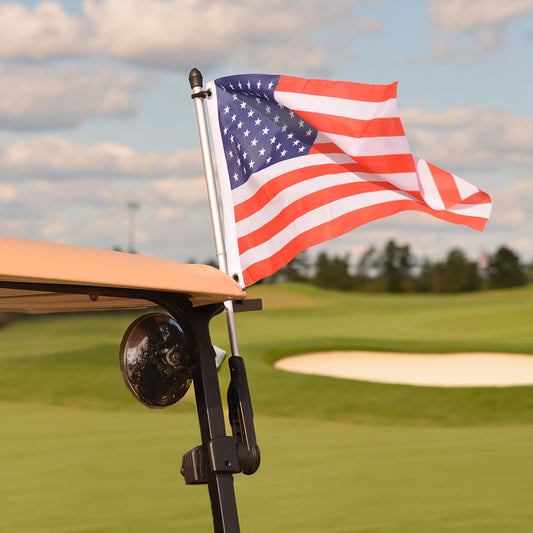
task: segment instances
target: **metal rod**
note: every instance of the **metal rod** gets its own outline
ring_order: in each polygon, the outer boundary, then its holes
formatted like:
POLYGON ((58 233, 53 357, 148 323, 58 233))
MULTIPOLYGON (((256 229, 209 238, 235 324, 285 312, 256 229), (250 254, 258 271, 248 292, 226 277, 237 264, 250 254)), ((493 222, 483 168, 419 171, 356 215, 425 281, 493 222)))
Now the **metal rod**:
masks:
MULTIPOLYGON (((193 99, 195 104, 201 147, 210 210, 215 243, 216 255, 219 268, 222 272, 228 274, 227 257, 224 243, 222 226, 211 154, 206 116, 205 112, 204 103, 205 94, 202 87, 203 83, 203 79, 202 75, 198 69, 192 69, 189 76, 190 85, 193 92, 193 99)), ((225 307, 229 338, 232 356, 240 357, 233 305, 231 301, 226 301, 225 307)))

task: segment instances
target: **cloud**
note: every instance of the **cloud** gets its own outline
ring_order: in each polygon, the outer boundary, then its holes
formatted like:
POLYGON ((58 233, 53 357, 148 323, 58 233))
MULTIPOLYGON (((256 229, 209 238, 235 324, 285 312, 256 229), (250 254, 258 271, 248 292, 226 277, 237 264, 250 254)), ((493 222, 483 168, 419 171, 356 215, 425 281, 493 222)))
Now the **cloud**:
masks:
POLYGON ((440 61, 451 61, 463 64, 479 60, 488 54, 502 48, 506 42, 507 32, 510 25, 517 20, 533 14, 533 0, 508 0, 504 2, 497 0, 433 0, 429 7, 428 14, 430 19, 440 37, 432 45, 432 59, 440 61), (457 35, 463 37, 463 41, 458 45, 457 35))
POLYGON ((405 126, 410 146, 415 154, 449 170, 454 168, 459 169, 490 170, 515 168, 522 169, 530 168, 533 164, 533 116, 510 115, 506 110, 488 109, 463 109, 457 108, 439 112, 430 112, 420 108, 409 108, 401 111, 402 120, 405 126))
POLYGON ((212 66, 221 62, 244 63, 251 60, 255 63, 279 68, 297 66, 303 69, 317 70, 324 67, 326 63, 325 54, 313 40, 313 34, 321 18, 309 3, 272 1, 266 2, 258 0, 242 3, 225 0, 212 1, 152 0, 132 0, 125 2, 118 0, 86 0, 82 5, 92 32, 91 47, 95 50, 133 63, 164 68, 189 68, 196 63, 212 66))
POLYGON ((29 178, 48 177, 56 179, 74 179, 79 176, 94 177, 146 177, 176 175, 183 175, 201 172, 201 158, 198 150, 177 152, 173 154, 165 155, 154 153, 140 153, 129 147, 113 143, 103 143, 91 146, 79 146, 63 138, 54 136, 45 136, 27 139, 12 143, 0 143, 0 172, 4 178, 29 178))
POLYGON ((0 5, 0 58, 13 60, 46 61, 69 57, 96 56, 110 57, 145 67, 189 70, 192 66, 213 67, 222 64, 237 66, 253 64, 260 68, 275 71, 286 69, 324 73, 328 68, 327 48, 333 44, 325 40, 325 30, 333 27, 337 43, 347 36, 352 42, 355 34, 373 33, 382 29, 382 22, 375 19, 357 16, 354 11, 364 0, 348 3, 338 0, 296 0, 289 2, 278 0, 251 0, 247 2, 237 2, 230 0, 128 0, 84 0, 82 4, 83 15, 79 17, 68 14, 58 2, 44 1, 30 9, 13 2, 0 5))
POLYGON ((76 56, 84 52, 86 48, 84 37, 84 22, 65 12, 59 3, 51 1, 42 1, 33 9, 29 9, 19 3, 4 3, 0 5, 0 58, 34 61, 46 59, 55 59, 76 56))
POLYGON ((2 96, 0 100, 0 128, 15 130, 62 128, 78 126, 85 119, 96 116, 132 116, 140 104, 140 98, 144 85, 143 81, 137 74, 121 72, 109 67, 96 67, 86 68, 70 66, 61 66, 42 69, 37 67, 14 69, 0 68, 0 78, 2 82, 2 96))

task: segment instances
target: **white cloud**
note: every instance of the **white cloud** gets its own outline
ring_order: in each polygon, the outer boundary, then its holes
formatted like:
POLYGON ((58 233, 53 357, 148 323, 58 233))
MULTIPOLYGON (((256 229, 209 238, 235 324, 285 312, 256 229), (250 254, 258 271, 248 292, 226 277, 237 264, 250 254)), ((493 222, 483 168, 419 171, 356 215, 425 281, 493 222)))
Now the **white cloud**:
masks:
POLYGON ((25 177, 46 177, 75 179, 80 176, 105 176, 148 177, 152 176, 183 175, 201 171, 201 158, 198 150, 177 152, 173 154, 165 155, 154 153, 140 153, 127 146, 111 143, 106 143, 90 146, 78 146, 63 138, 54 136, 43 136, 11 143, 0 143, 0 170, 4 178, 25 177))
POLYGON ((287 66, 313 70, 323 68, 326 63, 325 53, 313 41, 313 34, 326 11, 320 14, 307 2, 253 1, 239 4, 228 0, 209 1, 155 0, 132 0, 125 2, 118 0, 85 0, 83 8, 93 33, 91 44, 92 49, 125 60, 150 66, 169 68, 189 68, 195 64, 213 65, 221 62, 240 63, 251 60, 255 63, 279 68, 287 66))
POLYGON ((0 79, 2 83, 2 96, 0 100, 0 128, 17 130, 73 127, 79 125, 85 118, 97 116, 131 116, 137 109, 140 104, 140 95, 143 88, 143 82, 137 74, 120 72, 108 67, 90 68, 63 66, 61 67, 9 69, 0 68, 0 79))
MULTIPOLYGON (((149 67, 171 69, 188 69, 196 64, 208 67, 223 63, 235 66, 252 64, 262 69, 282 70, 287 69, 324 72, 328 67, 326 48, 332 45, 324 40, 325 30, 334 28, 334 41, 338 43, 348 37, 353 42, 354 36, 379 31, 384 26, 381 21, 356 15, 354 10, 363 0, 348 3, 337 0, 296 0, 289 2, 278 0, 251 0, 247 2, 235 2, 231 0, 103 0, 84 0, 82 6, 83 14, 79 17, 71 15, 57 2, 48 0, 38 3, 32 10, 14 2, 0 4, 0 59, 44 61, 68 57, 102 55, 149 67)), ((338 46, 335 53, 343 52, 338 46)))
POLYGON ((429 15, 432 22, 442 32, 467 32, 492 26, 498 27, 522 16, 533 13, 533 0, 507 0, 503 2, 499 0, 434 0, 429 7, 429 15))
POLYGON ((66 13, 58 2, 50 1, 44 1, 37 4, 34 9, 29 9, 19 3, 11 2, 0 4, 0 57, 8 59, 31 60, 37 60, 61 58, 75 56, 83 52, 86 46, 84 39, 84 23, 77 18, 66 13))
POLYGON ((429 18, 440 37, 432 44, 432 58, 441 61, 449 60, 459 63, 467 63, 476 61, 490 53, 501 49, 506 42, 508 27, 517 20, 533 14, 533 0, 433 0, 428 9, 429 18), (458 45, 457 35, 465 37, 465 41, 458 45))
POLYGON ((429 112, 419 108, 409 108, 401 111, 402 120, 405 126, 410 146, 416 155, 449 170, 448 165, 452 168, 486 170, 517 168, 530 168, 533 164, 533 116, 522 116, 512 115, 503 110, 487 109, 451 109, 440 112, 429 112))

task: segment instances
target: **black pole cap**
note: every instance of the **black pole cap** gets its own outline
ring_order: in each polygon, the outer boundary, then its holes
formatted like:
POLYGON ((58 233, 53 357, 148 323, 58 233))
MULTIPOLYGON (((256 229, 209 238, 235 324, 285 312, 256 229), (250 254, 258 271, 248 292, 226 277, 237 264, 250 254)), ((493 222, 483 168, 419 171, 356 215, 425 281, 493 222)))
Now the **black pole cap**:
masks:
POLYGON ((202 87, 203 85, 203 77, 201 73, 197 68, 193 68, 190 72, 189 76, 189 80, 191 89, 195 87, 202 87))

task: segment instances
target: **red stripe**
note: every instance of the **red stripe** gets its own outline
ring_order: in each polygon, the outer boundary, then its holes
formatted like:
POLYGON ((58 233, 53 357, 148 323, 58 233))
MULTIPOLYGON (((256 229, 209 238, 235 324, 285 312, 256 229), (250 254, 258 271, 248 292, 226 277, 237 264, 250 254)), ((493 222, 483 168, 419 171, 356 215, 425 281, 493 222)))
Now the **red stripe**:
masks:
MULTIPOLYGON (((384 154, 386 155, 366 156, 361 156, 353 157, 354 161, 360 164, 360 172, 383 174, 410 172, 416 172, 416 168, 412 154, 384 154)), ((314 143, 308 154, 319 153, 327 154, 346 153, 334 143, 314 143)))
POLYGON ((355 183, 342 184, 324 189, 318 190, 300 198, 282 210, 273 218, 269 220, 259 228, 243 236, 238 239, 238 247, 241 254, 267 241, 287 227, 292 222, 305 214, 318 208, 344 198, 361 194, 385 190, 399 190, 391 184, 386 182, 357 182, 355 183))
POLYGON ((383 118, 377 118, 368 120, 354 119, 340 116, 304 111, 298 111, 298 115, 311 124, 316 129, 325 133, 331 133, 359 138, 364 137, 404 136, 405 134, 401 121, 399 117, 383 118))
POLYGON ((427 163, 430 171, 432 175, 441 198, 444 204, 445 208, 449 208, 461 202, 462 200, 454 178, 452 174, 444 170, 429 163, 427 163))
POLYGON ((268 258, 253 264, 243 271, 244 284, 248 286, 272 274, 284 266, 300 252, 322 242, 333 239, 369 222, 395 214, 405 210, 415 210, 427 213, 443 220, 457 224, 465 225, 477 230, 482 231, 488 221, 484 218, 461 215, 444 211, 435 211, 423 204, 409 200, 398 200, 398 201, 366 207, 342 216, 335 220, 315 227, 297 236, 284 247, 268 258))
POLYGON ((271 179, 256 191, 253 196, 234 207, 235 217, 237 222, 250 216, 264 207, 270 201, 285 189, 297 184, 316 177, 328 174, 337 174, 347 172, 353 173, 361 171, 361 165, 355 162, 341 165, 335 163, 316 165, 293 170, 271 179))
POLYGON ((322 80, 317 80, 286 76, 280 76, 279 81, 276 87, 276 91, 290 92, 310 95, 334 97, 355 100, 371 102, 378 102, 385 101, 391 98, 396 98, 397 88, 397 82, 386 85, 378 85, 350 82, 322 80))

